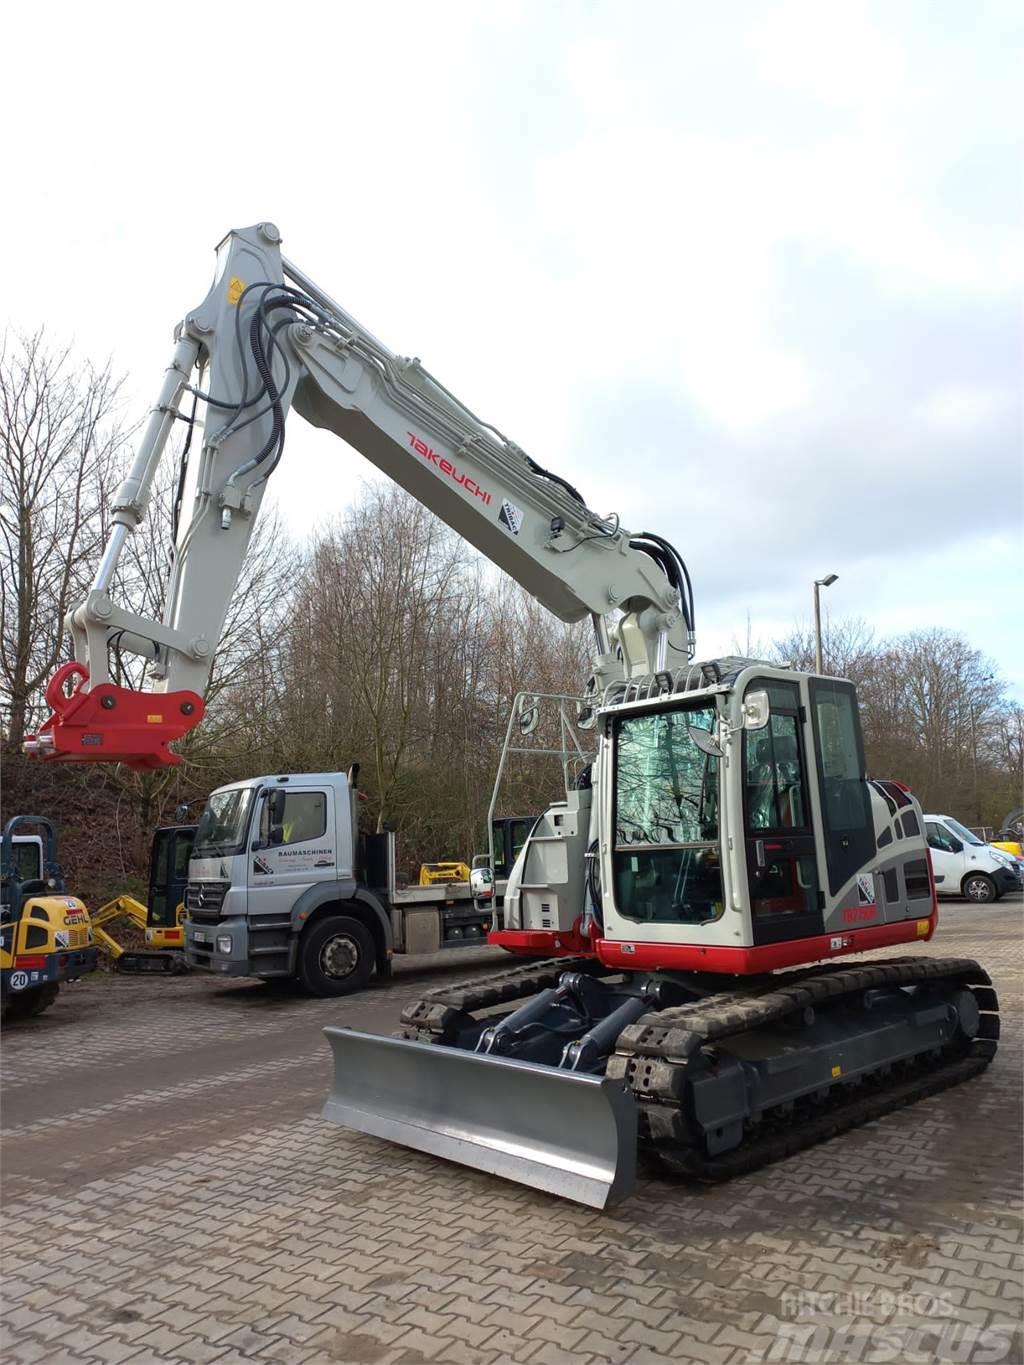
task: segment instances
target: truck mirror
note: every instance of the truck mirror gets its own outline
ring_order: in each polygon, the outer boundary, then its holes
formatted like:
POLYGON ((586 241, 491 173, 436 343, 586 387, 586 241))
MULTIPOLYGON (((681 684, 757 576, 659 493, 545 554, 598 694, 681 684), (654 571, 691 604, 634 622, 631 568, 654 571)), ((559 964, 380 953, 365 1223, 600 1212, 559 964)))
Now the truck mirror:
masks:
POLYGON ((742 704, 743 724, 744 729, 752 731, 763 729, 768 723, 770 716, 770 703, 767 691, 762 690, 747 694, 742 704))
POLYGON ((271 827, 269 845, 275 847, 283 843, 284 835, 282 826, 278 824, 271 827))
POLYGON ((490 868, 478 867, 471 870, 470 885, 471 893, 474 898, 488 898, 493 896, 493 879, 490 868))
POLYGON ((954 837, 949 840, 949 849, 954 853, 958 853, 962 852, 964 846, 962 842, 954 837))
POLYGON ((285 808, 286 792, 280 789, 276 789, 269 795, 269 813, 271 826, 278 826, 283 823, 285 808))

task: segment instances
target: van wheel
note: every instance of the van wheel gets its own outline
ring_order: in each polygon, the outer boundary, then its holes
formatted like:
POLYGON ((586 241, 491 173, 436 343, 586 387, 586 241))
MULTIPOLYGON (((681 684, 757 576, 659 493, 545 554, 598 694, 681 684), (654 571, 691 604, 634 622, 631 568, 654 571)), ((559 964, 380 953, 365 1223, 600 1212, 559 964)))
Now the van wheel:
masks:
POLYGON ((370 932, 359 920, 346 916, 331 916, 314 923, 305 933, 299 946, 297 974, 302 985, 311 994, 321 998, 342 996, 362 989, 371 977, 375 959, 374 945, 370 932))
POLYGON ((991 878, 983 873, 974 873, 966 877, 962 885, 962 892, 966 899, 975 903, 989 903, 997 900, 997 893, 995 885, 991 878))

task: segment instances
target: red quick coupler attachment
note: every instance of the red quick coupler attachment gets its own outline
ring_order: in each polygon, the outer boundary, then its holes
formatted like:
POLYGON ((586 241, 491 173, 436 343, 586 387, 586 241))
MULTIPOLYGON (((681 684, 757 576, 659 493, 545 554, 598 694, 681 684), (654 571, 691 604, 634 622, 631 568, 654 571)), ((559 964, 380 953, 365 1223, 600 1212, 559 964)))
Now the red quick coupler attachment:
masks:
POLYGON ((37 734, 27 737, 24 750, 34 757, 51 761, 120 762, 137 769, 153 769, 181 763, 181 758, 168 747, 195 727, 205 714, 202 697, 191 691, 159 693, 136 691, 105 682, 85 691, 89 671, 77 660, 61 666, 49 682, 45 696, 52 713, 37 734), (65 692, 66 683, 77 677, 79 682, 70 695, 65 692))

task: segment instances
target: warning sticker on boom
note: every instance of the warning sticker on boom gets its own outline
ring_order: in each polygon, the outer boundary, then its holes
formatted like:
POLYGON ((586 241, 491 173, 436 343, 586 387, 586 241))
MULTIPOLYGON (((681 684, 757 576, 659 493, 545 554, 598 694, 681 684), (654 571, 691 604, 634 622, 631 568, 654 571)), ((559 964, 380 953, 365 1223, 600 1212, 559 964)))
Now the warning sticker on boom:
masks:
POLYGON ((499 515, 499 521, 507 527, 513 535, 518 535, 522 526, 524 518, 524 512, 506 499, 502 503, 499 515))

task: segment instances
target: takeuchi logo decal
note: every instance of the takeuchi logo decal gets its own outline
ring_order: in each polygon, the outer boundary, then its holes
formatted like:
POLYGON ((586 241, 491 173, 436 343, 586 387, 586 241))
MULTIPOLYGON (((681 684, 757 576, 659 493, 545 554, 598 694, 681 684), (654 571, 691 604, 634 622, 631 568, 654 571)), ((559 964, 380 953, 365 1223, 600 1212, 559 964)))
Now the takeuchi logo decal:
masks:
POLYGON ((455 465, 436 451, 420 438, 410 431, 408 435, 411 447, 436 467, 456 484, 465 488, 467 492, 481 499, 485 506, 491 503, 493 495, 483 489, 471 478, 464 473, 460 473, 455 465))

